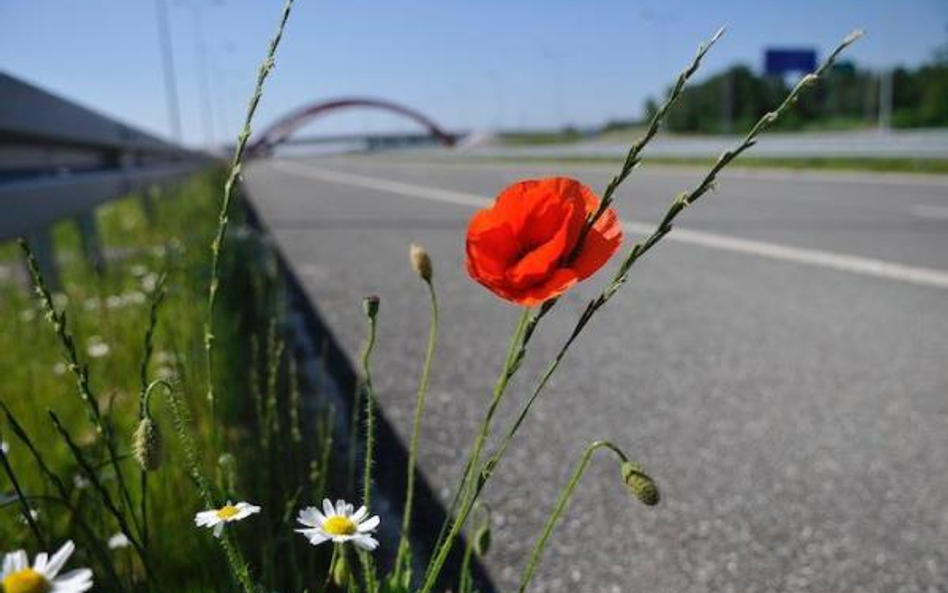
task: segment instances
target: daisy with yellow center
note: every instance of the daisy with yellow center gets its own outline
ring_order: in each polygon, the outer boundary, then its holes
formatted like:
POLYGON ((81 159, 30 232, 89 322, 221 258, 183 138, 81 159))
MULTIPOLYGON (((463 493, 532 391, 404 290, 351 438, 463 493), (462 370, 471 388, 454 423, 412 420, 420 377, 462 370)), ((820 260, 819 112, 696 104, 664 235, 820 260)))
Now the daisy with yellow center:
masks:
POLYGON ((25 551, 19 550, 5 555, 0 573, 0 590, 4 593, 82 593, 91 589, 93 585, 92 571, 87 568, 73 570, 60 575, 62 569, 75 549, 73 541, 67 541, 51 558, 45 553, 39 553, 31 567, 25 551))
POLYGON ((226 505, 218 509, 206 511, 198 512, 195 517, 196 526, 212 528, 214 536, 220 538, 225 524, 242 520, 251 515, 259 512, 261 508, 246 502, 239 502, 235 504, 228 501, 226 505))
POLYGON ((312 545, 318 545, 326 541, 341 543, 350 542, 358 548, 369 551, 375 550, 378 546, 377 540, 372 537, 381 520, 376 516, 368 517, 368 510, 364 505, 355 511, 353 505, 339 499, 334 507, 329 499, 324 499, 322 513, 315 507, 309 507, 302 510, 297 519, 305 528, 295 530, 304 535, 312 545))

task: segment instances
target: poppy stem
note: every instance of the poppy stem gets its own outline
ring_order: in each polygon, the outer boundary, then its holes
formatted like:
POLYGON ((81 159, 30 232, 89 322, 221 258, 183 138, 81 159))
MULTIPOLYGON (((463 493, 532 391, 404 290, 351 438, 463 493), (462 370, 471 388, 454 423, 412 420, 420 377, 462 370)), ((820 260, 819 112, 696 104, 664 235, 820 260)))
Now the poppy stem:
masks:
MULTIPOLYGON (((861 36, 861 30, 849 34, 817 71, 804 77, 788 95, 778 108, 762 117, 736 149, 725 152, 699 185, 689 193, 682 194, 676 199, 655 231, 642 243, 636 244, 623 261, 613 280, 598 296, 588 303, 569 336, 541 377, 533 393, 509 428, 496 452, 489 457, 482 468, 477 469, 480 451, 473 457, 474 463, 466 473, 478 475, 478 479, 471 494, 465 497, 458 518, 452 528, 452 534, 460 531, 473 504, 500 462, 516 433, 569 349, 596 312, 611 299, 620 286, 626 282, 633 264, 664 237, 671 229, 671 223, 678 213, 712 187, 718 172, 745 150, 754 144, 758 135, 769 127, 795 102, 798 95, 806 88, 814 83, 834 62, 839 53, 861 36)), ((449 532, 448 540, 444 542, 431 566, 421 593, 429 593, 447 555, 447 550, 453 541, 449 532)), ((552 306, 547 301, 535 316, 538 322, 552 306)), ((522 347, 513 361, 507 361, 515 370, 522 356, 522 347)), ((521 345, 531 334, 526 332, 521 340, 521 345)))
POLYGON ((374 455, 375 429, 375 396, 372 381, 370 358, 376 342, 377 324, 377 313, 378 301, 377 297, 369 297, 366 302, 370 299, 375 299, 375 305, 366 305, 368 325, 366 342, 362 350, 361 361, 363 372, 363 385, 365 396, 365 410, 366 426, 365 445, 363 465, 363 504, 371 509, 372 470, 374 455))
POLYGON ((532 395, 523 406, 495 453, 488 459, 482 472, 484 484, 489 479, 530 410, 572 344, 596 312, 612 298, 617 290, 627 281, 632 267, 636 261, 658 243, 672 228, 672 222, 681 211, 713 186, 717 173, 737 156, 756 142, 757 136, 775 122, 779 116, 793 104, 800 93, 831 67, 839 53, 862 35, 861 31, 855 31, 846 37, 818 70, 803 77, 776 110, 763 116, 747 135, 744 140, 737 148, 725 152, 699 185, 690 192, 681 194, 672 204, 663 220, 646 240, 633 246, 611 282, 597 297, 588 303, 570 335, 540 379, 532 395))
POLYGON ((578 485, 595 451, 601 448, 606 448, 616 455, 620 464, 627 463, 629 460, 625 453, 610 441, 598 440, 587 446, 580 461, 567 484, 561 492, 555 507, 547 519, 544 528, 533 549, 529 560, 521 577, 518 593, 525 593, 528 586, 538 565, 547 542, 559 520, 566 510, 575 489, 578 485))
POLYGON ((410 439, 408 463, 406 481, 406 491, 403 515, 402 534, 396 562, 396 570, 400 572, 403 564, 408 561, 409 547, 408 543, 412 516, 415 479, 415 472, 418 444, 421 428, 421 422, 425 406, 430 380, 430 372, 437 340, 438 322, 438 303, 435 289, 430 277, 424 281, 428 288, 430 305, 430 323, 425 357, 417 392, 412 431, 410 439))
POLYGON ((519 318, 512 335, 504 365, 493 390, 493 396, 486 412, 467 462, 450 508, 448 518, 442 527, 435 548, 435 553, 427 568, 420 593, 430 593, 457 538, 466 521, 481 486, 470 482, 476 474, 475 469, 479 467, 481 455, 496 411, 504 395, 510 379, 516 371, 522 358, 518 353, 522 352, 521 346, 530 317, 530 309, 525 307, 519 318), (458 515, 453 519, 456 510, 458 515))

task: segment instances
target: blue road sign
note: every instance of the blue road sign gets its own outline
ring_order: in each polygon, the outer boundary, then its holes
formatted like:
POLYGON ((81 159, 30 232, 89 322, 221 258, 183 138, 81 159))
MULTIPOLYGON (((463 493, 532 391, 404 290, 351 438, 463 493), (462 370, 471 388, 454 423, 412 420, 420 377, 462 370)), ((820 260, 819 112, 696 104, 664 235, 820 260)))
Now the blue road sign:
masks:
POLYGON ((809 49, 767 49, 765 52, 765 70, 767 74, 783 75, 789 72, 808 72, 813 71, 816 67, 816 51, 809 49))

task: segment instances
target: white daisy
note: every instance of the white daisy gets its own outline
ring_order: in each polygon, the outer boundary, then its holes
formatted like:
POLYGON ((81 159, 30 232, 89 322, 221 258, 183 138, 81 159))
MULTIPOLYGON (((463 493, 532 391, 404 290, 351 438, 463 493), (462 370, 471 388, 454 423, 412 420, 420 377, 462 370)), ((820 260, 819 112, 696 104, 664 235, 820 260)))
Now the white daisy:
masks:
POLYGON ((199 512, 195 515, 195 524, 200 527, 204 527, 213 528, 214 537, 221 537, 225 523, 238 521, 242 520, 251 515, 259 512, 261 508, 246 502, 239 502, 233 505, 229 500, 227 504, 219 509, 199 512))
POLYGON ((119 532, 114 535, 110 537, 107 544, 109 549, 113 550, 125 548, 130 545, 130 541, 124 533, 119 532))
POLYGON ((93 358, 100 358, 106 356, 110 353, 110 347, 108 343, 104 342, 100 336, 91 336, 87 341, 87 354, 93 358))
POLYGON ((378 541, 372 537, 380 522, 379 516, 368 517, 368 509, 364 506, 353 512, 354 506, 342 500, 337 501, 335 508, 329 499, 323 499, 323 513, 315 507, 309 507, 300 511, 298 520, 305 528, 295 530, 307 538, 312 545, 317 545, 330 540, 337 543, 350 542, 361 549, 372 551, 378 547, 378 541))
POLYGON ((20 550, 5 555, 0 576, 0 589, 6 593, 82 593, 91 589, 93 585, 91 569, 85 568, 72 570, 62 575, 58 575, 76 547, 72 541, 67 541, 51 558, 45 553, 38 554, 31 568, 26 551, 20 550))

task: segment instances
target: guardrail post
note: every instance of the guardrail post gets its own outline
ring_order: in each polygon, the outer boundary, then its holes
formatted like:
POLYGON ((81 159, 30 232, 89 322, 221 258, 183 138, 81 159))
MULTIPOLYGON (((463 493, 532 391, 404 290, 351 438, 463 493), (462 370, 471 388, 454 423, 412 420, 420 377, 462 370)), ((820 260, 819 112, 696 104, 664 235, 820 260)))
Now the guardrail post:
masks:
MULTIPOLYGON (((62 285, 58 267, 55 256, 55 248, 50 229, 30 232, 26 237, 37 263, 39 270, 43 277, 46 285, 52 291, 59 291, 62 285)), ((24 257, 23 262, 24 269, 28 268, 24 257)), ((27 270, 27 279, 30 276, 27 270)))
POLYGON ((76 217, 76 221, 80 236, 82 250, 85 260, 90 264, 97 274, 102 274, 104 270, 105 262, 102 252, 100 238, 94 209, 80 213, 76 217))
POLYGON ((142 192, 140 200, 143 211, 149 224, 153 224, 155 217, 155 202, 160 199, 166 187, 161 184, 156 183, 151 185, 142 192))

